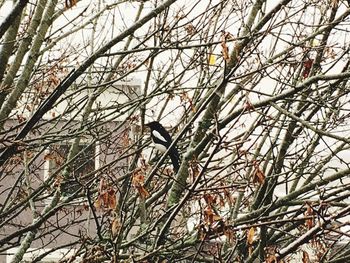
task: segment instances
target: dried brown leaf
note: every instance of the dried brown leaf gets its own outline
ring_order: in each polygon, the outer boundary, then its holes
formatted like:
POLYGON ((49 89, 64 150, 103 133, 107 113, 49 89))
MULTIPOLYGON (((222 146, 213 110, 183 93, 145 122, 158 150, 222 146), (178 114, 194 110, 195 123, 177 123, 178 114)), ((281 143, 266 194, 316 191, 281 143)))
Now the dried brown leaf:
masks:
POLYGON ((53 160, 54 159, 54 155, 52 153, 48 153, 44 155, 43 159, 46 161, 53 160))
POLYGON ((253 163, 253 165, 255 169, 253 175, 253 183, 263 184, 265 180, 265 175, 261 169, 260 168, 258 162, 254 160, 253 163))
POLYGON ((252 227, 248 230, 247 235, 247 243, 248 245, 252 245, 254 240, 255 230, 255 229, 256 228, 252 227))
POLYGON ((214 195, 208 194, 204 194, 204 199, 208 205, 209 206, 210 206, 216 203, 216 197, 214 195))
POLYGON ((302 262, 303 263, 310 263, 310 261, 309 254, 305 251, 303 251, 302 262))
POLYGON ((221 43, 222 53, 224 60, 228 63, 230 62, 229 47, 228 49, 227 42, 228 37, 229 39, 230 34, 225 32, 223 32, 221 38, 221 43))
POLYGON ((144 180, 145 178, 143 173, 141 169, 136 169, 133 175, 132 179, 132 183, 133 187, 137 190, 141 198, 145 199, 146 198, 150 195, 146 188, 144 186, 144 180))
POLYGON ((182 94, 181 92, 180 98, 181 102, 185 102, 189 103, 190 106, 192 111, 193 112, 195 113, 197 111, 194 105, 193 104, 192 100, 189 96, 187 92, 183 92, 182 94))
MULTIPOLYGON (((305 216, 310 216, 314 215, 314 212, 310 204, 306 203, 306 207, 307 207, 305 214, 305 216)), ((310 219, 306 219, 305 224, 306 225, 308 229, 310 229, 314 226, 314 222, 313 218, 308 218, 310 219)))
POLYGON ((112 236, 115 237, 116 237, 119 232, 121 228, 121 224, 119 219, 115 218, 114 219, 112 223, 111 228, 112 236))
POLYGON ((197 30, 196 29, 193 25, 193 24, 190 23, 186 25, 185 28, 186 31, 189 36, 194 36, 192 35, 196 34, 197 30))
POLYGON ((67 10, 68 9, 71 8, 77 4, 77 0, 66 0, 65 2, 65 6, 67 10))
POLYGON ((109 188, 105 190, 102 190, 96 199, 94 203, 94 205, 97 209, 102 208, 100 209, 115 210, 117 206, 117 202, 116 193, 114 189, 113 188, 109 188))
POLYGON ((229 243, 233 244, 236 240, 235 232, 230 228, 226 227, 224 229, 224 234, 227 238, 229 243))
POLYGON ((244 110, 250 111, 255 110, 254 106, 253 105, 248 98, 245 102, 244 108, 246 109, 244 110))
POLYGON ((108 208, 113 209, 113 210, 116 209, 117 205, 116 193, 115 193, 114 189, 109 189, 107 193, 108 193, 108 208))
POLYGON ((222 52, 223 57, 226 62, 229 62, 230 61, 229 50, 227 44, 226 46, 226 42, 221 42, 222 52))
POLYGON ((101 199, 99 198, 97 198, 94 203, 94 207, 97 209, 100 209, 101 207, 101 199))
POLYGON ((202 225, 199 226, 198 236, 199 240, 203 241, 204 240, 205 240, 207 233, 207 232, 204 226, 202 225))
POLYGON ((275 255, 269 255, 266 259, 266 263, 278 263, 277 259, 275 255))
POLYGON ((17 117, 19 123, 25 122, 26 121, 26 117, 24 115, 20 114, 18 114, 17 117))
POLYGON ((339 2, 339 0, 332 0, 332 2, 333 8, 337 7, 339 2))
POLYGON ((306 60, 303 64, 304 68, 302 74, 303 78, 307 78, 309 76, 314 60, 312 59, 308 59, 310 60, 306 60))
POLYGON ((209 206, 207 206, 207 207, 204 211, 204 220, 207 225, 211 225, 215 222, 220 221, 223 219, 220 216, 215 213, 213 209, 209 206))
POLYGON ((60 187, 60 186, 64 179, 63 176, 59 175, 61 176, 57 176, 53 184, 53 187, 57 188, 60 187))
POLYGON ((230 207, 234 205, 235 201, 235 198, 227 188, 225 188, 223 189, 224 195, 224 196, 230 207))

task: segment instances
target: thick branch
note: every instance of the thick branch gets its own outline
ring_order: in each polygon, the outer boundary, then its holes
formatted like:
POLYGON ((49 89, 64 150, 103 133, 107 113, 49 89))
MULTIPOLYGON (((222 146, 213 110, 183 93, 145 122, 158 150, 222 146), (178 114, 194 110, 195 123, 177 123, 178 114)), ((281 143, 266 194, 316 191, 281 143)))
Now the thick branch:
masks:
POLYGON ((10 13, 1 24, 0 27, 0 40, 4 34, 13 23, 16 17, 20 16, 21 13, 24 8, 28 2, 28 0, 19 0, 16 4, 15 6, 10 13))

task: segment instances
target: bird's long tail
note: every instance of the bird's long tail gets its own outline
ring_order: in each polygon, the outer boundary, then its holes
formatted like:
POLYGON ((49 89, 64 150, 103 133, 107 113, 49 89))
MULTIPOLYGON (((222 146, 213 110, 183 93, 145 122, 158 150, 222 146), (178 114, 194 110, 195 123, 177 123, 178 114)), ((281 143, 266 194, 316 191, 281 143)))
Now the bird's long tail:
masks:
POLYGON ((176 148, 172 148, 169 153, 169 155, 173 165, 175 173, 177 173, 180 167, 180 159, 179 154, 176 148))

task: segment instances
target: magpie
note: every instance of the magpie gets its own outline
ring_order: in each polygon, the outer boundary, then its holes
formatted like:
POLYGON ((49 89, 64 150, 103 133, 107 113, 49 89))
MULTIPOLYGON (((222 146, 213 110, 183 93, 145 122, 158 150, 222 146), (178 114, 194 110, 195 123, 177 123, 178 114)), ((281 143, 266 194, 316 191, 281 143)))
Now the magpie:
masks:
MULTIPOLYGON (((159 122, 155 121, 148 123, 144 125, 148 127, 151 129, 151 137, 156 149, 163 153, 169 148, 172 142, 171 136, 169 134, 166 130, 159 122)), ((177 173, 179 169, 180 158, 179 155, 178 151, 175 146, 173 146, 168 153, 173 165, 175 173, 177 173)))

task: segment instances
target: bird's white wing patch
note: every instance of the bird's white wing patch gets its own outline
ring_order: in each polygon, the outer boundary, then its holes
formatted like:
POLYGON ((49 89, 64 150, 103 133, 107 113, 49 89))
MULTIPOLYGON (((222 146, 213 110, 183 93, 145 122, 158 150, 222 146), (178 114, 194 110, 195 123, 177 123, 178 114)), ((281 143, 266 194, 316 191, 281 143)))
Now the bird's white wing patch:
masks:
POLYGON ((167 149, 164 145, 155 143, 154 145, 156 149, 162 153, 166 152, 167 149))
POLYGON ((152 132, 153 136, 154 136, 160 140, 164 142, 168 142, 167 141, 158 131, 153 130, 152 132))

